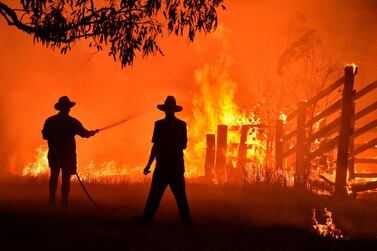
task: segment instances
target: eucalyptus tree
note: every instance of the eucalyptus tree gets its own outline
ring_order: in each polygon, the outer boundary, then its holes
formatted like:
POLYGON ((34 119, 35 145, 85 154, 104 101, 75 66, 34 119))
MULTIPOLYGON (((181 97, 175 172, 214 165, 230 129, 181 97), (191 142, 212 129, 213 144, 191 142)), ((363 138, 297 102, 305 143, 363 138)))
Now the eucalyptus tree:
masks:
POLYGON ((136 55, 146 56, 151 54, 162 53, 159 41, 165 32, 178 36, 186 36, 189 42, 193 41, 197 33, 210 33, 216 29, 218 22, 218 12, 220 8, 225 8, 222 0, 21 0, 19 1, 0 1, 0 14, 8 24, 32 36, 35 43, 41 43, 49 48, 58 49, 63 54, 70 50, 77 41, 84 39, 88 41, 88 46, 97 51, 108 50, 108 54, 113 57, 115 61, 119 61, 122 67, 132 65, 136 55))

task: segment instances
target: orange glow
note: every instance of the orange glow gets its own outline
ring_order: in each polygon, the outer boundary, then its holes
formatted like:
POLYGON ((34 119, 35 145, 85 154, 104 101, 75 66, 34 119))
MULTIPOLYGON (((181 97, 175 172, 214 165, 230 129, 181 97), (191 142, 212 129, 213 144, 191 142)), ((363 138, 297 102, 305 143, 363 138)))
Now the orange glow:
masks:
MULTIPOLYGON (((133 176, 132 180, 139 180, 150 150, 153 123, 164 115, 154 108, 169 95, 174 95, 185 110, 177 116, 187 121, 189 137, 188 148, 185 153, 187 177, 204 176, 205 139, 206 133, 216 133, 217 124, 223 124, 233 127, 249 124, 265 124, 273 127, 275 120, 279 118, 288 124, 287 116, 296 106, 298 101, 310 98, 305 90, 315 91, 307 80, 314 80, 324 85, 333 82, 320 75, 322 68, 314 68, 310 71, 302 71, 312 64, 327 64, 329 60, 342 68, 345 62, 355 62, 360 68, 355 84, 357 88, 376 79, 377 35, 377 25, 374 7, 366 3, 361 5, 354 1, 341 13, 336 11, 344 7, 343 1, 270 1, 228 1, 226 10, 220 13, 218 30, 213 34, 199 35, 194 43, 188 45, 184 39, 166 36, 160 41, 165 56, 158 55, 145 59, 137 58, 134 66, 123 70, 104 53, 95 53, 81 40, 66 57, 33 43, 30 37, 1 21, 2 34, 0 44, 5 49, 0 56, 1 73, 0 82, 2 87, 0 120, 3 143, 0 147, 4 156, 2 165, 10 172, 32 176, 49 173, 45 154, 46 148, 38 147, 45 143, 41 138, 40 131, 46 118, 57 112, 52 108, 58 97, 67 95, 78 104, 72 111, 72 115, 80 120, 87 129, 96 129, 139 111, 151 111, 121 126, 102 132, 90 139, 77 139, 78 172, 89 179, 96 177, 116 177, 133 176), (314 29, 317 37, 309 43, 320 42, 322 54, 314 53, 314 59, 309 55, 287 54, 292 63, 279 61, 286 50, 302 38, 304 34, 314 29), (283 68, 280 75, 277 70, 280 62, 283 68)), ((252 147, 247 151, 247 170, 256 175, 268 168, 273 169, 273 153, 265 138, 272 137, 264 127, 250 130, 246 143, 252 147)), ((240 130, 228 130, 228 162, 236 166, 240 130)), ((271 170, 279 176, 287 177, 289 185, 293 183, 293 166, 284 162, 285 170, 271 170)), ((374 172, 376 166, 366 165, 365 172, 374 172)), ((334 181, 333 173, 326 173, 330 180, 334 181)), ((317 181, 319 172, 312 175, 317 181)), ((373 101, 376 97, 366 97, 373 101)), ((304 50, 310 47, 299 47, 304 50)))
MULTIPOLYGON (((206 133, 216 133, 217 125, 224 124, 237 129, 228 131, 228 161, 236 161, 238 152, 238 145, 240 142, 240 131, 242 125, 259 125, 261 122, 260 118, 251 112, 242 113, 239 107, 235 102, 234 95, 238 84, 231 80, 229 72, 230 58, 225 53, 214 65, 207 64, 195 71, 195 84, 198 88, 198 92, 194 93, 193 106, 193 118, 188 125, 190 147, 185 153, 186 167, 186 177, 196 177, 204 175, 205 141, 205 137, 206 133)), ((86 179, 97 179, 122 176, 126 177, 133 176, 137 180, 141 180, 137 172, 141 173, 142 168, 133 168, 129 166, 118 164, 116 160, 112 160, 96 164, 92 160, 83 169, 79 169, 79 173, 86 179)), ((252 147, 247 152, 247 157, 250 161, 245 167, 248 172, 253 168, 262 168, 266 155, 266 151, 265 134, 262 129, 257 127, 249 130, 246 143, 252 147)), ((46 147, 37 147, 38 154, 35 161, 23 170, 23 175, 32 176, 37 176, 48 172, 47 151, 46 147)))

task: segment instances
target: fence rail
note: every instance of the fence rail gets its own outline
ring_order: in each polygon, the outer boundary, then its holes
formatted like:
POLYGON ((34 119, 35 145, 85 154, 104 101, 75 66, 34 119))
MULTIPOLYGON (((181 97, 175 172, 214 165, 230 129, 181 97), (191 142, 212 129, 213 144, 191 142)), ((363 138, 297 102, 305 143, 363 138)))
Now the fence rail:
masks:
MULTIPOLYGON (((360 136, 373 132, 377 132, 377 119, 374 118, 369 122, 355 129, 355 122, 362 121, 377 110, 377 101, 372 102, 356 112, 356 104, 364 97, 377 89, 377 81, 372 82, 359 90, 355 90, 354 85, 357 68, 352 65, 345 67, 343 76, 311 98, 307 101, 298 102, 297 109, 288 115, 285 121, 279 118, 276 122, 274 129, 264 124, 247 124, 231 126, 227 125, 218 125, 216 134, 208 134, 206 139, 207 145, 205 163, 205 173, 207 180, 212 181, 215 176, 218 183, 227 182, 227 151, 237 149, 239 154, 231 158, 232 162, 236 161, 236 170, 244 170, 246 165, 253 160, 247 159, 247 151, 256 146, 247 143, 248 132, 254 128, 267 128, 275 132, 274 139, 275 161, 275 170, 283 170, 288 157, 295 156, 289 160, 295 163, 294 184, 300 186, 304 185, 313 159, 317 157, 322 158, 330 151, 337 149, 336 162, 335 182, 331 181, 322 175, 319 176, 326 182, 330 182, 335 189, 335 193, 342 194, 346 193, 347 172, 349 179, 362 178, 377 178, 377 172, 363 173, 355 171, 355 165, 362 164, 368 164, 377 165, 377 158, 356 157, 369 150, 377 150, 377 136, 369 137, 369 141, 363 144, 356 143, 360 136), (316 104, 339 89, 343 88, 342 97, 311 117, 307 116, 309 109, 313 109, 316 104), (236 143, 228 143, 228 132, 240 132, 240 141, 236 143), (294 123, 293 130, 286 132, 285 122, 294 123), (317 123, 321 126, 313 131, 313 126, 317 123), (331 123, 325 123, 331 119, 331 123)), ((357 185, 351 189, 355 192, 363 191, 372 187, 376 187, 376 182, 362 186, 357 185)))
MULTIPOLYGON (((302 184, 302 176, 309 171, 304 168, 310 168, 310 163, 315 157, 322 156, 328 152, 337 149, 336 171, 335 192, 341 194, 345 193, 348 169, 350 178, 375 177, 374 173, 356 173, 354 166, 356 164, 377 164, 377 159, 356 158, 356 156, 370 149, 377 145, 377 138, 372 139, 368 142, 361 145, 355 144, 355 140, 361 136, 374 131, 377 127, 377 118, 359 128, 354 128, 355 122, 369 115, 373 112, 377 110, 377 101, 368 105, 359 111, 355 112, 356 101, 357 102, 366 95, 377 89, 377 80, 371 83, 358 91, 354 90, 354 80, 358 70, 351 66, 346 66, 344 72, 344 76, 339 79, 306 102, 300 102, 295 110, 287 116, 287 121, 292 121, 296 118, 296 128, 285 134, 283 133, 285 129, 283 125, 276 129, 280 133, 276 133, 275 147, 276 163, 282 166, 286 158, 294 154, 296 155, 295 172, 295 184, 302 184), (342 97, 312 117, 307 119, 305 110, 311 107, 321 100, 341 87, 343 87, 342 97), (331 122, 322 126, 316 131, 312 131, 313 125, 328 117, 333 118, 331 122), (317 148, 313 149, 313 144, 318 141, 320 142, 317 148), (289 142, 295 137, 297 142, 293 145, 289 142), (340 111, 340 115, 334 118, 334 114, 340 111), (288 145, 288 149, 283 149, 288 145)), ((283 124, 278 120, 277 125, 283 124)), ((362 188, 354 188, 358 191, 362 188)))

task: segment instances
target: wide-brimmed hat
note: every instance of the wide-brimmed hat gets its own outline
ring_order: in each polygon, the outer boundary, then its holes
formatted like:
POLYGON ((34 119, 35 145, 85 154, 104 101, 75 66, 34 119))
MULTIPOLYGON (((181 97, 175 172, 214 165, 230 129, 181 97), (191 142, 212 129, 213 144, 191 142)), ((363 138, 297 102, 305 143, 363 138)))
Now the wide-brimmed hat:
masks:
POLYGON ((54 106, 55 109, 60 111, 60 110, 69 108, 73 107, 76 103, 71 101, 70 100, 67 96, 63 96, 61 97, 60 97, 58 101, 54 106))
POLYGON ((176 105, 176 101, 174 97, 172 96, 167 96, 166 100, 165 100, 164 104, 161 104, 157 105, 157 108, 162 111, 167 112, 179 112, 183 110, 182 106, 180 106, 176 105))

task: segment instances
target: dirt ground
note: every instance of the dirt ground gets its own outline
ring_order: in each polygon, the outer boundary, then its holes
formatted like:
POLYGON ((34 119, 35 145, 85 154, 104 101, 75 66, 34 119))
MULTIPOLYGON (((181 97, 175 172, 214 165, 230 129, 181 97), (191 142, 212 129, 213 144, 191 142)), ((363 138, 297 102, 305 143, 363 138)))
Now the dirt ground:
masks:
POLYGON ((141 214, 150 184, 87 184, 87 188, 101 207, 100 211, 93 208, 76 181, 72 186, 70 208, 48 208, 47 180, 25 179, 9 177, 0 180, 0 250, 64 250, 175 250, 375 250, 377 246, 377 194, 373 193, 353 198, 338 199, 328 196, 319 196, 307 192, 273 186, 258 185, 243 187, 187 184, 187 192, 195 226, 192 230, 183 229, 180 224, 175 202, 170 191, 166 192, 157 215, 155 224, 151 226, 140 226, 133 221, 133 216, 141 214), (312 229, 312 208, 317 209, 319 219, 323 224, 325 220, 323 211, 326 206, 333 213, 336 226, 340 228, 347 239, 341 240, 319 237, 312 229))

